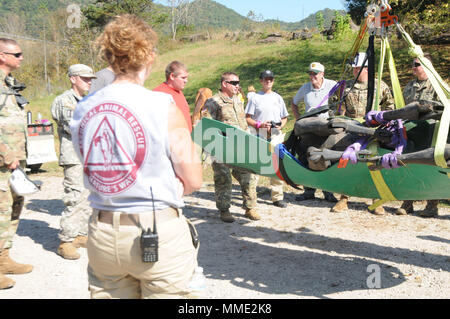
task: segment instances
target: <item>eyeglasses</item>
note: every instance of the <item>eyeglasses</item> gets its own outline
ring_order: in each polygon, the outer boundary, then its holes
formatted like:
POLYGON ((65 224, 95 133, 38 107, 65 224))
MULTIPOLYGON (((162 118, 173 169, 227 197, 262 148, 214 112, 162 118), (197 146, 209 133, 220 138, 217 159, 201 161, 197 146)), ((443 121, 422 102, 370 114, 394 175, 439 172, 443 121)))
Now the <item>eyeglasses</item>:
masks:
POLYGON ((225 82, 234 86, 236 86, 240 84, 240 81, 225 81, 225 82))
POLYGON ((417 62, 415 62, 414 64, 413 62, 413 67, 417 67, 421 66, 421 64, 417 62))
POLYGON ((5 54, 12 55, 17 58, 20 58, 21 57, 23 53, 22 52, 12 53, 6 52, 2 52, 5 54))

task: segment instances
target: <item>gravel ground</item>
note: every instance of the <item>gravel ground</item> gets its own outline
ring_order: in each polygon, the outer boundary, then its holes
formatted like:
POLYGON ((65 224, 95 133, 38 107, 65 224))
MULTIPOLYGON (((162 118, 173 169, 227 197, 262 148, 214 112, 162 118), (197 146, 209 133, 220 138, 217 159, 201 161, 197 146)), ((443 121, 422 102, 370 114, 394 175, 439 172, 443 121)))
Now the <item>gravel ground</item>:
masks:
MULTIPOLYGON (((230 225, 221 222, 215 209, 213 185, 206 182, 201 190, 187 197, 184 214, 196 224, 201 240, 199 263, 204 269, 207 280, 207 298, 239 299, 362 298, 430 298, 445 299, 450 298, 450 208, 441 206, 439 216, 435 218, 422 218, 416 215, 396 216, 394 212, 401 202, 386 204, 387 216, 374 216, 366 211, 369 201, 351 197, 347 213, 330 213, 331 204, 323 200, 319 191, 319 199, 299 203, 294 200, 296 190, 289 188, 286 193, 287 206, 286 210, 272 206, 267 188, 259 188, 258 209, 263 218, 258 221, 249 221, 243 217, 240 192, 237 186, 233 189, 233 205, 231 211, 238 219, 230 225)), ((33 272, 23 275, 8 275, 17 282, 14 288, 0 291, 0 299, 84 299, 89 298, 87 279, 87 255, 85 249, 80 249, 81 259, 74 261, 66 260, 56 255, 60 214, 64 208, 61 198, 62 190, 62 177, 32 175, 31 179, 40 179, 44 183, 41 191, 28 197, 11 253, 15 260, 35 265, 33 272)), ((424 209, 424 203, 416 203, 416 210, 424 209)))

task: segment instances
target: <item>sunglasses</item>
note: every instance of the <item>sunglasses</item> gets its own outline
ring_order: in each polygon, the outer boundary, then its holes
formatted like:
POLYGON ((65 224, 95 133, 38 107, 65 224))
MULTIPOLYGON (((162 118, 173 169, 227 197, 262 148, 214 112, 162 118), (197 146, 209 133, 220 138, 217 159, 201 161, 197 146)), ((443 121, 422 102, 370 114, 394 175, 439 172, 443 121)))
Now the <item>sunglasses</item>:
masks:
POLYGON ((240 81, 225 81, 225 82, 234 86, 236 86, 240 84, 240 81))
POLYGON ((421 66, 421 64, 417 62, 415 62, 414 64, 413 62, 413 67, 417 67, 421 66))
POLYGON ((14 57, 19 58, 21 57, 23 53, 21 52, 15 53, 3 52, 4 54, 13 55, 14 57))

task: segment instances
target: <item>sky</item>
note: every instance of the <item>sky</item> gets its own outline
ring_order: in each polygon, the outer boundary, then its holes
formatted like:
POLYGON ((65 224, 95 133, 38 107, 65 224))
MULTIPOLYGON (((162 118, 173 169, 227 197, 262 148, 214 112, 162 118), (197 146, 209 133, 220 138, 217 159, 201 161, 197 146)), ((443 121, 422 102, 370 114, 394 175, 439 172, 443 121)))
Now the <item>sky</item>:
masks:
POLYGON ((262 15, 264 20, 271 19, 275 19, 286 22, 297 22, 320 10, 327 8, 337 10, 345 10, 342 0, 213 0, 235 11, 245 17, 251 9, 257 16, 262 15))
MULTIPOLYGON (((257 16, 261 15, 264 20, 271 19, 277 19, 286 22, 297 22, 320 10, 327 8, 335 10, 345 10, 344 4, 344 0, 213 0, 235 11, 245 17, 252 10, 257 16)), ((157 0, 156 3, 161 3, 167 5, 167 1, 163 0, 157 0)))

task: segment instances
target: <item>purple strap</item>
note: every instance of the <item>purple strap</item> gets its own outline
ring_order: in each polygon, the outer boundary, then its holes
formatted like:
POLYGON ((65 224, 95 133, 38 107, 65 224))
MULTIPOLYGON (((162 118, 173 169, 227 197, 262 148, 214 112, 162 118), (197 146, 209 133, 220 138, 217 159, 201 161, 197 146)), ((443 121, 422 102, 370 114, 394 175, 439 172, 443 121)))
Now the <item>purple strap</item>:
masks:
MULTIPOLYGON (((310 109, 311 110, 321 107, 323 103, 329 99, 329 97, 333 95, 338 88, 341 88, 341 95, 345 87, 345 80, 343 80, 336 83, 336 84, 328 93, 324 98, 317 106, 310 109)), ((342 102, 341 100, 339 108, 339 113, 341 106, 342 102)))

